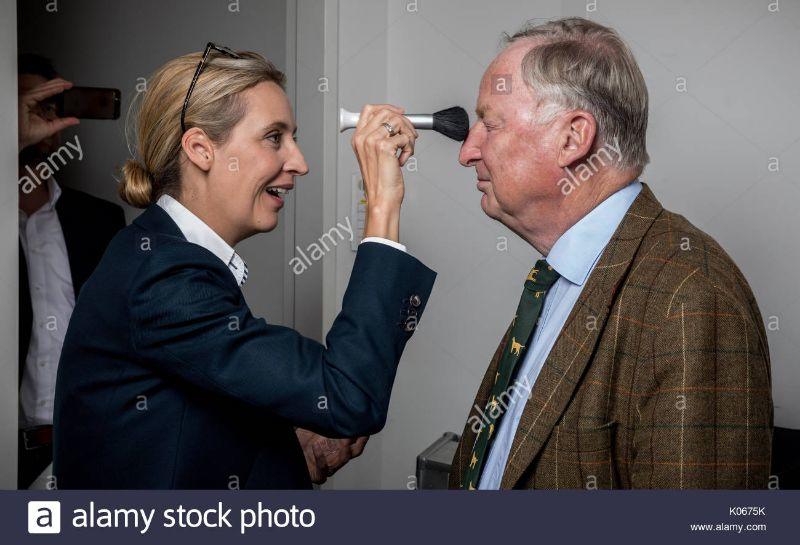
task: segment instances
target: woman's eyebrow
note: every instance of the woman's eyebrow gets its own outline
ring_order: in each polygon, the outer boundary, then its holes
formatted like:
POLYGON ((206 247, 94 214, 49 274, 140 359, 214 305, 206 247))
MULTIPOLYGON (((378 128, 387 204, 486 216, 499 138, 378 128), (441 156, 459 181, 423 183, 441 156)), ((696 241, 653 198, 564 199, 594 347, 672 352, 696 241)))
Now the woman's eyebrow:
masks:
MULTIPOLYGON (((290 129, 290 125, 288 123, 281 121, 277 121, 265 126, 261 131, 266 132, 273 130, 287 131, 290 129)), ((297 127, 293 127, 292 134, 295 134, 297 131, 297 127)))

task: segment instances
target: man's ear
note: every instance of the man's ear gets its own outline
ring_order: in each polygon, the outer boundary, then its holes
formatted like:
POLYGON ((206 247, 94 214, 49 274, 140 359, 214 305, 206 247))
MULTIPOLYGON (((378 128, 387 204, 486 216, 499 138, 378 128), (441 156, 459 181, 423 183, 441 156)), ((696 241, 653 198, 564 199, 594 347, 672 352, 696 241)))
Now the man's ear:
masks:
POLYGON ((181 142, 182 148, 188 159, 200 169, 207 172, 212 166, 214 155, 214 150, 211 141, 203 130, 197 127, 192 127, 184 133, 181 142))
POLYGON ((559 143, 558 165, 562 168, 566 167, 582 160, 591 152, 596 136, 596 121, 592 114, 583 110, 570 111, 563 121, 559 143))

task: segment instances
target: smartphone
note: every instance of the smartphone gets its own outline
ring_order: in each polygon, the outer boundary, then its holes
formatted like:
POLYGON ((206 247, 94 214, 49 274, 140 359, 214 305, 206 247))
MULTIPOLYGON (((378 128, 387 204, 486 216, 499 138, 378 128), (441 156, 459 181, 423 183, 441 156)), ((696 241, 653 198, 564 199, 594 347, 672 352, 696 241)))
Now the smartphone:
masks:
POLYGON ((49 99, 55 104, 57 117, 75 117, 83 119, 118 119, 120 115, 121 94, 120 89, 92 87, 73 87, 49 99))

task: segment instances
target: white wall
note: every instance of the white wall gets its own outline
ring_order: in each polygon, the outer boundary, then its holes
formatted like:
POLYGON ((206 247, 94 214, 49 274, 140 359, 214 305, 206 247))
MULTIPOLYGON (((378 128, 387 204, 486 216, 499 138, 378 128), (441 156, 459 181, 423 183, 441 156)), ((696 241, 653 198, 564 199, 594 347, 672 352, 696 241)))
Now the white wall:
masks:
MULTIPOLYGON (((326 21, 326 28, 335 27, 338 32, 338 85, 336 89, 338 105, 353 110, 359 110, 364 103, 385 102, 387 78, 386 57, 388 52, 385 33, 387 17, 387 2, 339 0, 338 19, 331 18, 326 21)), ((324 487, 334 489, 381 488, 380 476, 382 464, 386 458, 383 443, 386 433, 380 433, 370 439, 361 457, 342 468, 324 487)), ((351 215, 351 189, 352 175, 359 172, 350 144, 351 130, 337 136, 338 146, 335 179, 329 180, 336 184, 335 217, 342 218, 351 215)), ((326 290, 335 292, 335 306, 326 306, 324 315, 326 331, 340 307, 355 256, 350 247, 339 246, 335 254, 335 266, 326 271, 326 290)))
POLYGON ((16 348, 18 343, 18 260, 17 237, 18 208, 16 184, 11 181, 17 179, 17 148, 16 29, 16 4, 14 0, 0 0, 0 178, 4 179, 0 186, 0 245, 4 258, 0 260, 0 315, 4 316, 0 322, 0 346, 5 347, 0 353, 0 489, 15 489, 17 482, 17 418, 18 353, 16 348))
MULTIPOLYGON (((340 1, 340 103, 355 110, 366 102, 388 101, 405 107, 408 112, 433 110, 456 104, 473 111, 480 76, 497 52, 502 31, 513 33, 528 19, 581 15, 615 27, 632 47, 648 83, 651 101, 648 141, 652 163, 643 176, 666 207, 680 213, 719 240, 747 276, 766 320, 775 315, 781 329, 769 332, 777 425, 800 427, 800 372, 796 356, 800 343, 800 295, 795 272, 800 261, 797 206, 800 201, 800 136, 797 130, 800 112, 797 90, 800 86, 800 4, 781 0, 777 14, 768 11, 770 2, 718 0, 702 2, 644 2, 640 0, 498 0, 340 1), (780 172, 768 171, 770 156, 780 159, 780 172), (686 78, 688 92, 677 92, 678 77, 686 78)), ((352 463, 335 478, 335 488, 405 488, 415 471, 415 456, 447 429, 460 433, 479 382, 516 305, 522 280, 538 254, 506 229, 482 215, 473 171, 457 165, 458 144, 434 134, 424 134, 417 143, 417 172, 406 172, 407 189, 401 225, 401 239, 415 256, 440 273, 426 312, 401 361, 386 429, 370 441, 363 458, 352 463), (508 237, 509 251, 497 251, 498 237, 508 237)), ((350 173, 358 171, 346 137, 339 139, 338 209, 349 207, 350 173)), ((341 298, 352 261, 351 251, 337 252, 337 299, 341 298)))

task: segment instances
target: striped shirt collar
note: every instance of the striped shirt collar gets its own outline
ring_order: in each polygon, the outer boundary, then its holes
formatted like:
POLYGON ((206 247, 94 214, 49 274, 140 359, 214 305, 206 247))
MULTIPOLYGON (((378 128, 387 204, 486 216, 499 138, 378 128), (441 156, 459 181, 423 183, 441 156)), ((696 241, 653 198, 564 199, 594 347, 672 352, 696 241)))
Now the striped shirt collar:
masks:
POLYGON ((162 208, 177 225, 187 240, 208 250, 219 258, 230 270, 239 286, 243 286, 247 278, 247 266, 243 259, 210 227, 173 197, 165 194, 158 199, 156 204, 162 208))

